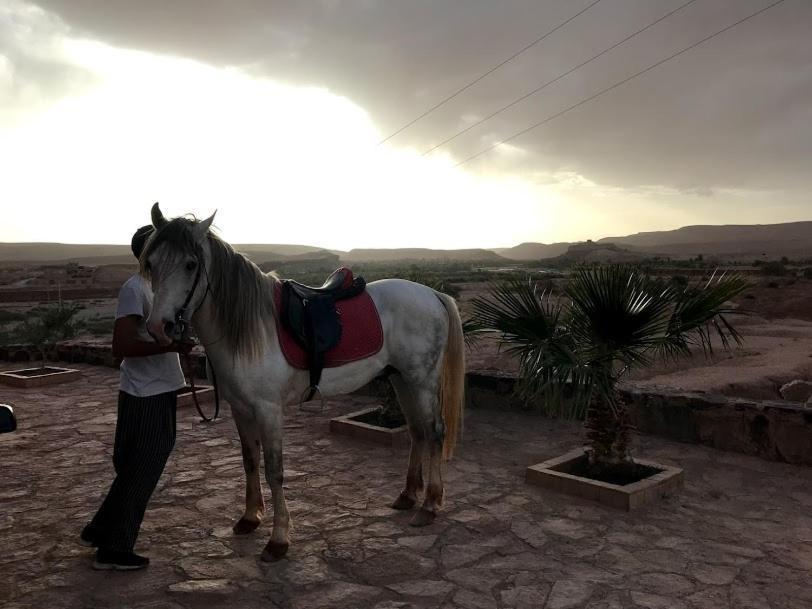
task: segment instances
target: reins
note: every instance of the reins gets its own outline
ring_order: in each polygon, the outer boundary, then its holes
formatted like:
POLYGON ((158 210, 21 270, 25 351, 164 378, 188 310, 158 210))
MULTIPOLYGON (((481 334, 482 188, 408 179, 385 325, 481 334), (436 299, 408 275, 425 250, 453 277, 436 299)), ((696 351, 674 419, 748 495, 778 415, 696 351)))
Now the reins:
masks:
MULTIPOLYGON (((203 421, 208 423, 214 421, 219 415, 220 406, 216 375, 212 361, 207 361, 211 372, 215 403, 214 415, 208 418, 203 412, 197 396, 194 373, 189 352, 184 355, 193 401, 197 411, 203 421)), ((196 253, 197 270, 193 284, 182 306, 175 317, 176 334, 182 342, 186 337, 189 323, 184 317, 189 304, 200 280, 203 264, 200 256, 196 253)), ((192 314, 196 313, 205 300, 206 296, 210 293, 210 285, 207 272, 207 280, 206 291, 200 303, 192 314)))

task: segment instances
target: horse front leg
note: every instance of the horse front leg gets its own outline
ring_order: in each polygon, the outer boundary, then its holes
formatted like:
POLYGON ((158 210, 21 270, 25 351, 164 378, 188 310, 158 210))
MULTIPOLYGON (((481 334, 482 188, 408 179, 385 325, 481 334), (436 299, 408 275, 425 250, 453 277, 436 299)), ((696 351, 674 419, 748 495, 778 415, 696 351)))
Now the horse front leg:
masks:
POLYGON ((284 495, 283 486, 284 479, 282 442, 283 434, 282 408, 280 404, 268 404, 257 410, 256 414, 262 436, 262 444, 264 455, 266 481, 271 489, 274 514, 272 535, 262 553, 261 560, 268 561, 276 560, 286 555, 289 545, 290 518, 284 495))
POLYGON ((244 409, 233 408, 233 414, 240 439, 246 482, 245 513, 233 526, 234 534, 241 535, 251 533, 259 526, 264 514, 264 505, 259 474, 261 445, 259 430, 253 417, 247 415, 244 409))

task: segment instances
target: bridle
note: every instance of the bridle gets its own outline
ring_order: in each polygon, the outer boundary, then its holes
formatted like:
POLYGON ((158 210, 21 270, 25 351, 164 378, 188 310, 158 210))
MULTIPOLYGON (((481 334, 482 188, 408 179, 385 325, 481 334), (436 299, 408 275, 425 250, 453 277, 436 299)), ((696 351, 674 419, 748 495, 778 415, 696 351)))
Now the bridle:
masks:
MULTIPOLYGON (((211 292, 208 273, 204 266, 199 245, 195 255, 196 264, 196 272, 194 281, 181 307, 175 316, 174 337, 178 340, 182 341, 188 338, 187 331, 192 316, 199 310, 206 298, 211 292), (206 290, 198 305, 187 319, 186 313, 192 298, 197 288, 203 271, 206 271, 206 290)), ((211 361, 207 358, 210 372, 211 371, 215 402, 215 410, 212 417, 207 417, 203 412, 197 397, 194 376, 194 371, 188 351, 184 355, 193 401, 198 412, 203 422, 212 422, 218 417, 220 408, 218 387, 214 367, 211 361)))

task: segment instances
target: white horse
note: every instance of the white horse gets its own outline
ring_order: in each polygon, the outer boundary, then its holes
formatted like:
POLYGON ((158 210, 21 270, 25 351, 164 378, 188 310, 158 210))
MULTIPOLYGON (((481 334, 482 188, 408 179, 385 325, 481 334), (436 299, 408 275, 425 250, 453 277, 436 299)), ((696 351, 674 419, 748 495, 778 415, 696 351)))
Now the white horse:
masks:
MULTIPOLYGON (((246 534, 256 529, 265 514, 259 475, 260 448, 264 454, 265 478, 271 489, 274 515, 272 535, 261 556, 266 561, 284 556, 289 546, 290 519, 283 491, 283 405, 297 403, 309 385, 309 371, 293 368, 282 354, 276 333, 274 291, 278 278, 265 273, 209 230, 214 216, 202 221, 185 218, 165 219, 156 203, 152 209, 152 221, 156 230, 141 256, 142 272, 151 278, 155 301, 146 326, 159 343, 169 344, 172 325, 181 309, 193 311, 192 322, 214 370, 223 396, 230 404, 241 442, 246 481, 246 505, 244 515, 233 525, 235 534, 246 534)), ((394 278, 371 282, 366 288, 378 311, 384 335, 382 350, 363 360, 323 370, 320 388, 325 397, 350 393, 387 370, 412 437, 405 487, 391 507, 401 510, 412 509, 423 486, 423 468, 426 463, 428 476, 424 501, 410 523, 416 527, 432 523, 443 498, 442 459, 451 456, 462 421, 464 381, 464 343, 460 316, 453 298, 422 285, 394 278)))

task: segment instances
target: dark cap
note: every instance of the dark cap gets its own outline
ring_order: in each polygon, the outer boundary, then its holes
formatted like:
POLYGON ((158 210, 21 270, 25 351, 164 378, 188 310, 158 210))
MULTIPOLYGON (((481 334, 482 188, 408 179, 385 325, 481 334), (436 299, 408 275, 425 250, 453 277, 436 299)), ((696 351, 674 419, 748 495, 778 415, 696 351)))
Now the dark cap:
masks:
POLYGON ((132 237, 131 246, 132 251, 135 257, 140 259, 141 254, 148 239, 155 230, 152 225, 145 225, 137 230, 132 237))

